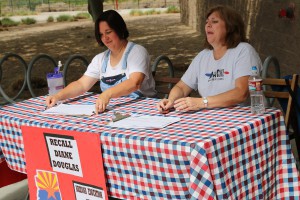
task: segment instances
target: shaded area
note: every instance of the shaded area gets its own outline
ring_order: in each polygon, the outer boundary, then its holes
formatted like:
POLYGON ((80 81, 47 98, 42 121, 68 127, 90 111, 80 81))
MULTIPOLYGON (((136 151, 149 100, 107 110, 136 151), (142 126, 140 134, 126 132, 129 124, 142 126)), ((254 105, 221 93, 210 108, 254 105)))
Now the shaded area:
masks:
MULTIPOLYGON (((103 47, 99 47, 94 38, 94 26, 92 20, 83 20, 75 22, 51 23, 17 27, 13 27, 6 31, 2 31, 0 39, 1 44, 0 57, 3 57, 6 52, 11 52, 19 54, 29 64, 30 60, 38 54, 43 53, 50 55, 56 60, 61 60, 63 64, 70 55, 77 54, 83 55, 90 61, 97 54, 105 50, 103 47)), ((165 55, 170 58, 175 68, 175 76, 181 76, 187 68, 191 61, 198 53, 201 49, 202 42, 199 33, 180 23, 180 14, 164 14, 148 16, 141 16, 133 17, 124 15, 130 34, 129 40, 142 45, 146 48, 151 56, 152 63, 155 58, 161 55, 165 55)), ((39 79, 46 81, 46 73, 52 72, 52 66, 41 61, 34 66, 32 72, 32 79, 37 81, 36 86, 39 96, 45 94, 44 82, 39 79)), ((11 88, 12 83, 17 82, 17 75, 22 73, 10 72, 11 67, 7 66, 5 70, 2 74, 1 84, 5 86, 2 88, 10 94, 11 88)), ((81 76, 85 69, 80 62, 74 64, 69 68, 68 75, 68 80, 74 80, 81 76)), ((157 69, 157 75, 168 75, 168 72, 163 62, 157 69)))

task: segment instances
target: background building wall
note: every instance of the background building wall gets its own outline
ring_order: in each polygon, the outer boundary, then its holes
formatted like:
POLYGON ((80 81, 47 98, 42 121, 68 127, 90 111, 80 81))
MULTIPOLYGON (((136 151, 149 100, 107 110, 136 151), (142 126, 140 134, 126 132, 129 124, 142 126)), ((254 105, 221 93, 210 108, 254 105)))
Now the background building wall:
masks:
MULTIPOLYGON (((300 1, 291 2, 283 0, 216 0, 212 1, 198 0, 180 0, 181 12, 181 21, 187 25, 191 26, 202 34, 204 34, 205 15, 210 8, 216 5, 226 5, 234 7, 242 16, 246 25, 246 31, 248 39, 258 52, 263 62, 270 55, 277 57, 278 60, 281 67, 281 74, 282 76, 287 74, 300 73, 300 28, 299 30, 300 22, 300 1), (291 14, 294 8, 294 18, 291 14)), ((270 74, 272 77, 272 68, 270 68, 270 74)))

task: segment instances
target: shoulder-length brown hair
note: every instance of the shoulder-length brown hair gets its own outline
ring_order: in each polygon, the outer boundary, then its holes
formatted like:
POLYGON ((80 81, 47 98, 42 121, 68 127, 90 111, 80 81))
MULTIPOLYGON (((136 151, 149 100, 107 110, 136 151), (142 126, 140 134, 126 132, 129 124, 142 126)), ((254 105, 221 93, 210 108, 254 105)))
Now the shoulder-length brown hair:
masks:
MULTIPOLYGON (((226 45, 228 49, 236 47, 240 42, 245 42, 247 41, 245 31, 245 26, 243 20, 241 16, 238 12, 231 8, 226 6, 220 6, 222 5, 211 8, 209 11, 206 15, 206 20, 213 12, 217 12, 222 20, 224 20, 226 29, 225 45, 226 45)), ((208 42, 206 37, 204 44, 204 48, 210 49, 214 49, 213 48, 208 42)))

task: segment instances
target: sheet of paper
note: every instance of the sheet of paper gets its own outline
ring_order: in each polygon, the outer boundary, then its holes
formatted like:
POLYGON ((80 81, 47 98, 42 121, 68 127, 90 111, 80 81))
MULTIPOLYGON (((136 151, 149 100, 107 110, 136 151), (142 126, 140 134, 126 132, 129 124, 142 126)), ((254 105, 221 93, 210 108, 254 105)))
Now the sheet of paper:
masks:
POLYGON ((155 116, 151 116, 144 115, 140 116, 133 116, 120 120, 121 121, 111 122, 108 125, 108 126, 121 128, 133 128, 142 129, 163 128, 173 123, 180 121, 180 118, 178 117, 171 117, 155 116))
POLYGON ((90 115, 94 114, 95 110, 95 105, 93 104, 81 104, 70 105, 64 104, 60 104, 58 105, 53 107, 46 110, 42 112, 43 114, 62 115, 86 115, 90 116, 90 115))

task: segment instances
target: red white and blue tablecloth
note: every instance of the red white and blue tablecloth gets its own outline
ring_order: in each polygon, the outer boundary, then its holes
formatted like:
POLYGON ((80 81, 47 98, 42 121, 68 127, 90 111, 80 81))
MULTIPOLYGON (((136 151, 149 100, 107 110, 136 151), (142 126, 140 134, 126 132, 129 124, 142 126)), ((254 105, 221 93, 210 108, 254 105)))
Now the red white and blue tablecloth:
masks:
MULTIPOLYGON (((41 114, 45 104, 45 97, 38 97, 11 105, 3 106, 0 111, 1 119, 0 146, 8 163, 11 168, 20 172, 26 173, 26 165, 21 128, 22 124, 39 127, 98 133, 101 139, 105 171, 108 181, 108 195, 124 199, 290 199, 299 199, 300 193, 300 180, 281 112, 275 109, 268 109, 264 115, 251 115, 249 107, 234 107, 215 109, 209 109, 186 113, 171 112, 166 115, 180 117, 181 121, 162 129, 141 130, 133 129, 112 128, 105 125, 111 118, 114 112, 155 115, 160 115, 155 108, 159 99, 144 98, 140 99, 120 98, 111 100, 110 104, 114 110, 90 117, 58 116, 41 114)), ((88 95, 65 102, 73 104, 94 103, 97 96, 88 95)))

